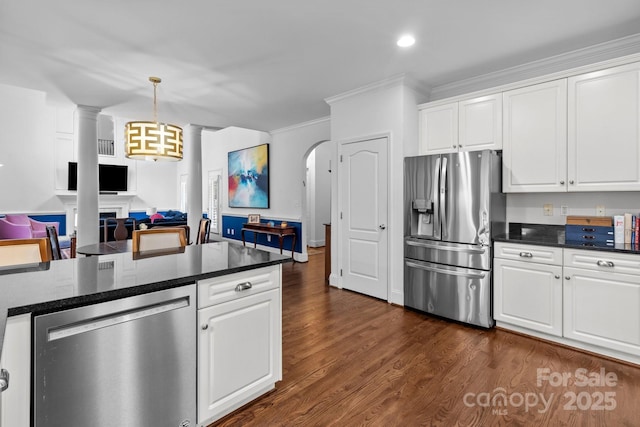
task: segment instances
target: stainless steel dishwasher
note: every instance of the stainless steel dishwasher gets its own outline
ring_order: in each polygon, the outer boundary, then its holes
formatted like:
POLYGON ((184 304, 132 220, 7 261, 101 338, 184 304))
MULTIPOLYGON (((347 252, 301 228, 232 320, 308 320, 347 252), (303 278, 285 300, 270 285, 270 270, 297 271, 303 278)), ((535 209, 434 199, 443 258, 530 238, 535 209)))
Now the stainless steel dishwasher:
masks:
POLYGON ((35 331, 33 418, 35 427, 76 426, 110 427, 114 426, 187 427, 196 425, 196 288, 195 284, 43 315, 35 316, 34 327, 35 331))

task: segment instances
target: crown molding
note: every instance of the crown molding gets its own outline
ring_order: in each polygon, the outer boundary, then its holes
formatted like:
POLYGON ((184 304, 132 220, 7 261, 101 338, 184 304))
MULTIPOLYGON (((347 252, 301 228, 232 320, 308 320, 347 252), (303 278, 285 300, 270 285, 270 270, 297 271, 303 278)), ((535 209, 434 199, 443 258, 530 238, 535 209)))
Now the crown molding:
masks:
POLYGON ((267 132, 272 135, 287 132, 298 129, 318 124, 326 122, 330 122, 330 116, 325 117, 308 121, 285 127, 267 132))
POLYGON ((510 83, 568 70, 574 68, 581 67, 622 57, 640 54, 640 33, 629 36, 535 61, 451 83, 433 87, 429 99, 432 101, 503 85, 510 83))
POLYGON ((371 92, 402 85, 420 94, 428 94, 430 89, 426 86, 422 85, 416 80, 405 74, 399 74, 382 80, 365 85, 360 87, 331 97, 325 98, 325 102, 330 105, 348 98, 371 92))

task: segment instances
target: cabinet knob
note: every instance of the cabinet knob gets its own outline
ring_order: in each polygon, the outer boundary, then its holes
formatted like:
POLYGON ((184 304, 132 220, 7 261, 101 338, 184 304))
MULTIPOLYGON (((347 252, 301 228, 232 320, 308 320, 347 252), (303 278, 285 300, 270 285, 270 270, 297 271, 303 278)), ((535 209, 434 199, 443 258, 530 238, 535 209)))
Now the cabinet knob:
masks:
POLYGON ((456 148, 457 146, 456 145, 452 145, 452 148, 456 148))
POLYGON ((574 183, 574 180, 570 180, 569 183, 571 185, 575 184, 574 183))
POLYGON ((564 179, 563 181, 562 179, 560 182, 560 185, 564 185, 565 183, 564 179))
POLYGON ((203 324, 201 327, 202 330, 207 330, 209 326, 207 325, 209 324, 203 324))
POLYGON ((570 276, 565 276, 565 280, 570 280, 570 276))
POLYGON ((559 275, 555 275, 555 279, 560 279, 561 276, 559 275))

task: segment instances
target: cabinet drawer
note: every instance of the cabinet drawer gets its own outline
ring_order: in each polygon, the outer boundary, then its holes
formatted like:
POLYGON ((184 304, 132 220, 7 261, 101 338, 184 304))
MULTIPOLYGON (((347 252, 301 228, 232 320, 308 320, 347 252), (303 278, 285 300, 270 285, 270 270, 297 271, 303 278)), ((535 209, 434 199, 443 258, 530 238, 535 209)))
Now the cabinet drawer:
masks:
POLYGON ((600 271, 631 274, 640 275, 640 255, 633 254, 617 253, 606 251, 599 251, 595 250, 591 251, 567 249, 564 250, 564 266, 600 271))
POLYGON ((229 301, 246 296, 278 288, 280 281, 280 266, 273 266, 202 280, 198 282, 198 308, 201 308, 229 301))
POLYGON ((498 242, 496 242, 494 248, 494 257, 497 258, 517 260, 525 262, 539 263, 544 264, 562 265, 562 248, 532 245, 517 244, 498 242))

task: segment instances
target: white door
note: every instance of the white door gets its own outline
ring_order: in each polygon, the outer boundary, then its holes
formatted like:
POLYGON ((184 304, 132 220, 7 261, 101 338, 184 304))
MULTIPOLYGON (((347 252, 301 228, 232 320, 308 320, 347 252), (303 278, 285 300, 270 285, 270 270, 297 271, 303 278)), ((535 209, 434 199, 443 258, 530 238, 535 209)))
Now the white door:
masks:
POLYGON ((386 300, 388 299, 388 271, 387 188, 387 137, 341 144, 339 150, 339 207, 340 271, 342 288, 351 290, 386 300))

